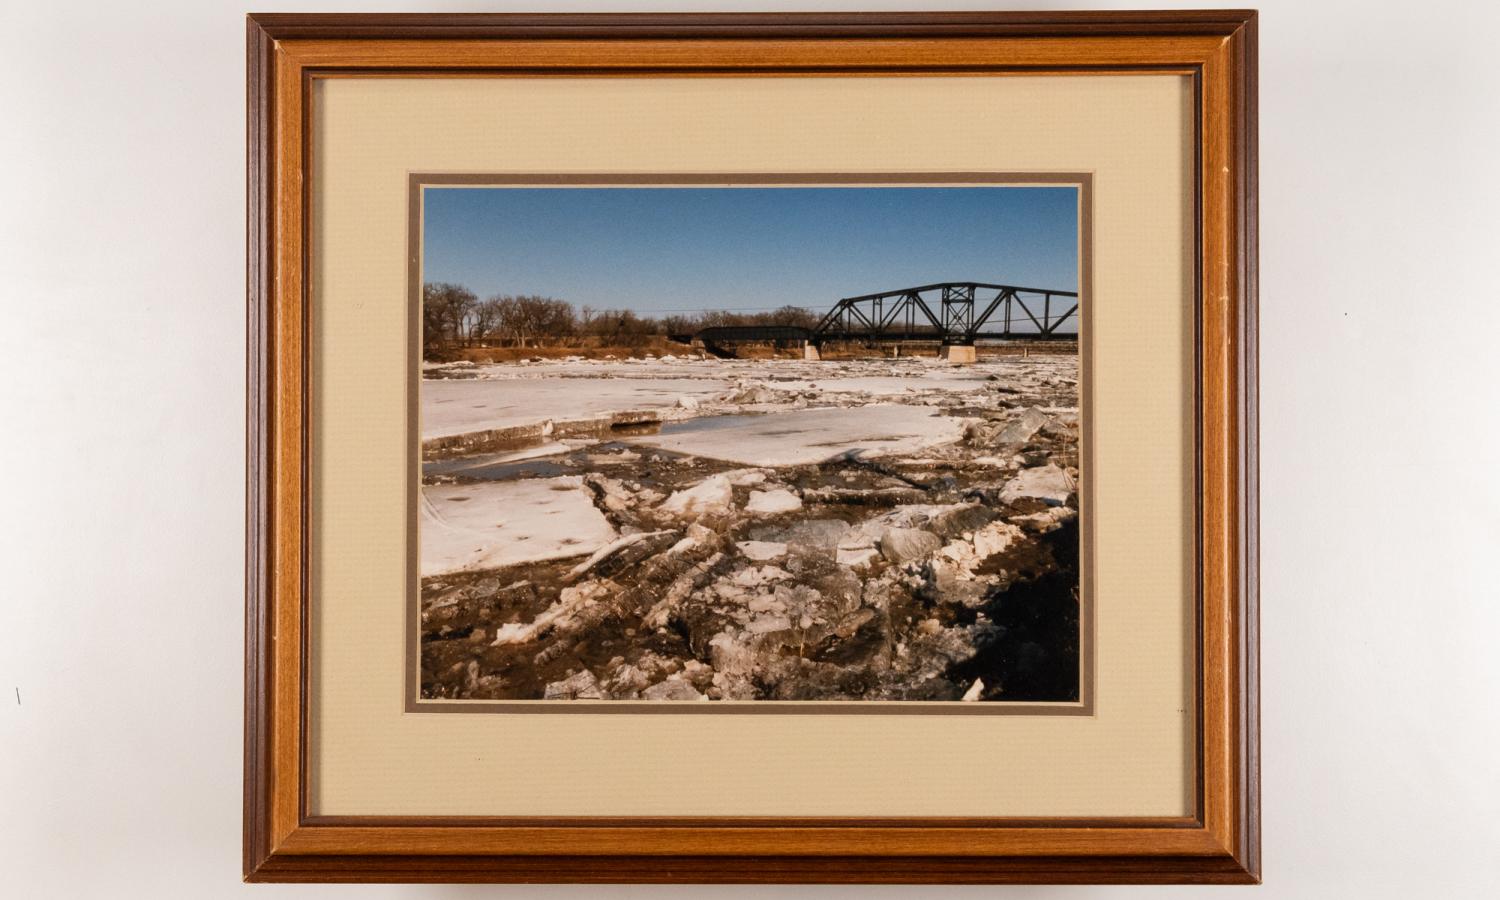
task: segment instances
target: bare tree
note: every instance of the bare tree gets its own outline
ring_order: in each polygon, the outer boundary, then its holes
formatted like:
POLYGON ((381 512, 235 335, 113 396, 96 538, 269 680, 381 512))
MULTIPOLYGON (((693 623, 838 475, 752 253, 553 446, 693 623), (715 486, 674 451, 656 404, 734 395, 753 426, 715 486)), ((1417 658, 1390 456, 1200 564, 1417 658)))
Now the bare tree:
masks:
POLYGON ((665 334, 679 336, 692 334, 699 330, 699 322, 696 316, 678 314, 663 317, 661 321, 661 326, 665 334))
POLYGON ((762 313, 757 318, 764 317, 763 324, 801 327, 811 329, 818 325, 819 317, 806 308, 790 305, 786 305, 768 313, 762 313))
POLYGON ((471 315, 470 334, 471 338, 483 341, 497 336, 501 323, 502 316, 501 311, 504 298, 495 295, 477 304, 471 315))
POLYGON ((476 295, 464 286, 450 283, 428 283, 423 285, 422 323, 423 327, 422 339, 424 358, 437 358, 447 349, 463 340, 466 327, 478 302, 476 295))
POLYGON ((516 298, 521 317, 531 334, 555 339, 571 336, 576 329, 576 318, 571 304, 565 301, 547 297, 531 295, 516 298))
POLYGON ((704 310, 698 317, 700 328, 736 326, 746 324, 745 317, 739 314, 725 310, 704 310))
POLYGON ((494 319, 494 330, 523 348, 530 342, 546 339, 559 341, 574 334, 577 329, 577 319, 570 303, 562 300, 534 295, 492 297, 490 313, 494 319))
POLYGON ((787 305, 774 310, 749 313, 710 309, 694 315, 676 314, 659 319, 639 314, 629 309, 598 310, 586 305, 577 310, 565 300, 539 295, 494 295, 481 302, 465 286, 448 283, 428 283, 423 287, 423 354, 434 359, 452 347, 467 341, 501 340, 513 346, 526 347, 545 342, 564 346, 580 335, 623 346, 638 346, 654 335, 689 335, 708 327, 766 325, 815 328, 820 318, 808 308, 787 305))

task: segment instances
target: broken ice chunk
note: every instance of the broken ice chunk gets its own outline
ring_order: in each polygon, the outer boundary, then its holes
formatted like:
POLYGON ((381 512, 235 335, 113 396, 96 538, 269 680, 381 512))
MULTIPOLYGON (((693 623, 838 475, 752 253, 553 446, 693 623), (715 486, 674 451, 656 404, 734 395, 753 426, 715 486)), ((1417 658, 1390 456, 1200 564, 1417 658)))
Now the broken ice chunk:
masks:
POLYGON ((796 510, 802 507, 802 500, 796 495, 785 489, 774 489, 769 491, 752 491, 745 508, 746 512, 756 515, 773 515, 796 510))
POLYGON ((904 528, 889 528, 880 538, 880 551, 892 563, 899 564, 925 558, 938 551, 942 545, 942 540, 936 535, 920 529, 904 528))
POLYGON ((727 512, 733 508, 733 491, 729 480, 720 474, 709 478, 691 488, 675 492, 660 505, 659 511, 684 518, 696 519, 711 514, 727 512))
POLYGON ((1053 463, 1048 465, 1024 470, 1007 482, 1000 495, 1001 502, 1011 503, 1023 498, 1039 499, 1050 506, 1063 506, 1075 489, 1075 481, 1064 471, 1053 463))
POLYGON ((846 566, 858 570, 870 567, 877 560, 882 556, 879 551, 872 547, 860 548, 841 548, 837 550, 836 560, 839 565, 846 566))
POLYGON ((670 678, 647 688, 640 693, 644 700, 670 701, 705 701, 709 699, 687 682, 676 678, 670 678))
POLYGON ((736 545, 744 556, 754 561, 765 561, 778 558, 785 555, 787 551, 786 543, 759 541, 742 541, 736 545))
POLYGON ((1014 444, 1023 444, 1029 441, 1050 419, 1049 415, 1034 407, 1027 409, 1018 417, 1009 422, 994 438, 994 442, 1001 445, 1014 444))
POLYGON ((585 669, 564 680, 547 684, 544 690, 544 699, 603 699, 603 694, 593 673, 585 669))

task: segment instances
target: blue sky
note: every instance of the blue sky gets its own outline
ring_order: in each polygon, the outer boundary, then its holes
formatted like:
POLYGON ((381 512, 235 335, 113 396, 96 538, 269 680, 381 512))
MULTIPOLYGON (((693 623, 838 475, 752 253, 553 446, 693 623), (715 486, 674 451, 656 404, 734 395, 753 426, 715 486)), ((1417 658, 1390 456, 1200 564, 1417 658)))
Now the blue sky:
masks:
POLYGON ((464 284, 482 298, 497 294, 542 294, 597 308, 629 309, 653 315, 716 309, 751 311, 793 305, 825 310, 843 297, 948 281, 979 281, 1072 291, 1077 289, 1077 196, 1072 187, 840 188, 465 188, 426 188, 425 197, 423 278, 464 284))

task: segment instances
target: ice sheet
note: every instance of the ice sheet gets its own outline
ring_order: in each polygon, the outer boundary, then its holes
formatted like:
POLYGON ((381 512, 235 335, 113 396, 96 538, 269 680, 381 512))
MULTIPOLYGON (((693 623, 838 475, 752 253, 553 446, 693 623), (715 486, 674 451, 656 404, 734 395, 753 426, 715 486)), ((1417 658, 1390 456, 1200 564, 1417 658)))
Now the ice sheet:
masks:
POLYGON ((552 419, 562 421, 583 420, 620 411, 674 407, 683 395, 706 400, 726 390, 729 383, 711 378, 639 379, 613 378, 482 378, 457 380, 424 379, 421 385, 421 435, 423 440, 525 425, 552 419))
POLYGON ((746 392, 766 395, 762 402, 786 402, 802 394, 837 396, 841 402, 888 397, 918 398, 929 392, 974 393, 998 383, 1017 388, 1076 373, 1076 361, 1063 357, 1006 358, 983 359, 979 364, 960 368, 926 358, 807 361, 795 360, 568 360, 443 367, 428 365, 421 386, 421 435, 423 440, 557 421, 580 421, 627 411, 690 407, 723 401, 746 392))
POLYGON ((908 453, 934 445, 950 443, 961 437, 966 419, 942 415, 936 408, 916 405, 876 404, 858 407, 793 410, 760 415, 740 415, 697 419, 665 427, 659 434, 630 438, 631 442, 691 455, 763 466, 812 465, 852 451, 871 456, 908 453))
POLYGON ((420 496, 420 572, 427 576, 590 554, 616 538, 614 529, 596 508, 576 475, 555 478, 470 484, 422 486, 420 496))

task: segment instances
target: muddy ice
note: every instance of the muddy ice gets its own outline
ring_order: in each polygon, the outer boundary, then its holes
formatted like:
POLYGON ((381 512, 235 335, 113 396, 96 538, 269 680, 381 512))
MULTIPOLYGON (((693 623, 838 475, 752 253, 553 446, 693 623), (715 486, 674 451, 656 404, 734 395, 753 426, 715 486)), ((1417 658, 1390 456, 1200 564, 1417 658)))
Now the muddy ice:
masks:
POLYGON ((424 455, 421 512, 421 687, 424 698, 684 700, 1073 700, 1078 692, 1077 363, 1072 354, 992 357, 960 370, 931 360, 737 361, 679 359, 432 367, 422 387, 424 455), (430 424, 429 410, 439 398, 447 409, 430 424))

